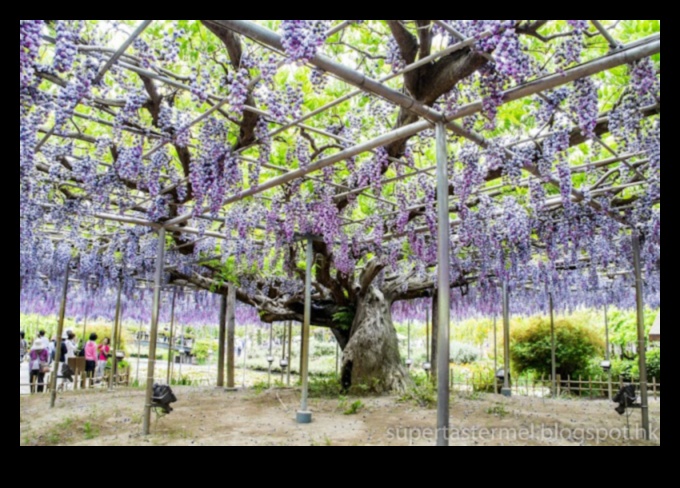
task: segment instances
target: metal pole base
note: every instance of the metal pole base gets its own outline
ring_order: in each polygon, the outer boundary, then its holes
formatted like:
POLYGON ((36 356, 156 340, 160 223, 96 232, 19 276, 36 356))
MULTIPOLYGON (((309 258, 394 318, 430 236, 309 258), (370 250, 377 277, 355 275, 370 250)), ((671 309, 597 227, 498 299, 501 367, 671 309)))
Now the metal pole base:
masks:
POLYGON ((307 411, 298 411, 296 414, 296 422, 299 424, 311 424, 312 422, 312 413, 307 411))
POLYGON ((502 388, 501 391, 501 395, 505 397, 512 397, 512 390, 509 388, 502 388))

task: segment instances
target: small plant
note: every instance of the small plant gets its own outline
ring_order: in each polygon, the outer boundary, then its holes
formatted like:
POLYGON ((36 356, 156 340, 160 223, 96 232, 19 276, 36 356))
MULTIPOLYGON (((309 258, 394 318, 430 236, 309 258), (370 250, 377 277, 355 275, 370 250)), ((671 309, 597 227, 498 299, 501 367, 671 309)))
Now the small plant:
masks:
POLYGON ((254 383, 253 389, 256 394, 257 395, 261 394, 263 391, 268 390, 269 386, 266 382, 262 381, 255 384, 254 383))
POLYGON ((340 395, 338 398, 338 410, 342 410, 342 411, 346 410, 347 406, 347 397, 340 395))
POLYGON ((344 415, 356 415, 366 406, 359 400, 351 404, 349 408, 344 413, 344 415))
POLYGON ((330 447, 334 444, 332 444, 332 440, 327 436, 325 436, 324 439, 324 445, 328 447, 330 447))
POLYGON ((506 417, 509 413, 505 408, 504 406, 500 404, 496 404, 496 405, 487 409, 486 413, 489 415, 495 416, 501 418, 501 419, 506 417))
POLYGON ((84 433, 84 436, 86 440, 92 440, 99 436, 99 432, 90 422, 86 422, 84 425, 83 429, 84 433))

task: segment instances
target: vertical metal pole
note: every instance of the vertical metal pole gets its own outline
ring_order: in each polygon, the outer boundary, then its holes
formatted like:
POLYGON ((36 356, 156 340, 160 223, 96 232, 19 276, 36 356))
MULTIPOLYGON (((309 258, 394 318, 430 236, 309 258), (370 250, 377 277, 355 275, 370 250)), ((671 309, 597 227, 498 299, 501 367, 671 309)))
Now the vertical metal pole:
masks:
MULTIPOLYGON (((287 325, 288 324, 284 323, 282 325, 282 352, 281 361, 285 360, 286 357, 287 325)), ((281 385, 283 386, 285 378, 285 368, 281 367, 281 385)))
MULTIPOLYGON (((608 302, 605 302, 605 330, 606 346, 605 357, 606 361, 611 362, 610 343, 609 320, 608 317, 608 302)), ((613 397, 612 375, 611 366, 607 372, 608 376, 608 390, 609 400, 612 401, 613 397)), ((607 299, 609 298, 607 295, 607 299)))
POLYGON ((225 366, 225 353, 226 331, 227 300, 227 295, 222 295, 220 304, 219 325, 218 361, 217 381, 216 388, 224 388, 225 366))
POLYGON ((152 402, 158 333, 158 328, 161 297, 161 283, 163 274, 165 255, 165 228, 161 227, 158 231, 158 244, 155 275, 155 279, 152 310, 152 317, 149 346, 149 355, 147 369, 147 378, 145 404, 143 423, 143 435, 149 435, 150 433, 152 402))
POLYGON ((637 306, 638 334, 638 348, 639 360, 641 400, 642 428, 644 432, 645 439, 649 440, 650 428, 649 416, 647 368, 646 361, 646 337, 644 317, 644 301, 640 249, 640 237, 636 230, 632 237, 635 273, 637 306))
POLYGON ((504 332, 504 385, 502 391, 502 395, 508 397, 512 396, 512 393, 510 381, 510 328, 509 305, 509 293, 507 283, 503 282, 503 310, 504 332))
POLYGON ((136 371, 136 385, 139 386, 139 375, 140 365, 141 345, 141 341, 142 327, 140 322, 140 329, 137 336, 137 350, 136 371))
POLYGON ((292 358, 292 321, 289 321, 288 326, 288 359, 287 382, 287 386, 290 387, 291 385, 291 380, 292 358))
POLYGON ((301 407, 296 416, 297 423, 302 424, 307 424, 312 422, 312 415, 308 408, 308 374, 309 352, 309 340, 311 320, 311 300, 312 270, 314 258, 313 247, 313 242, 310 237, 307 242, 306 261, 305 296, 304 321, 302 332, 302 346, 301 350, 302 366, 301 370, 302 392, 301 407))
POLYGON ((449 205, 448 201, 449 187, 446 129, 443 123, 438 123, 436 127, 437 165, 438 234, 438 350, 437 354, 438 404, 437 446, 449 446, 449 431, 450 417, 449 406, 450 386, 449 382, 450 374, 449 368, 450 352, 450 236, 449 205))
POLYGON ((498 383, 496 377, 498 370, 498 362, 497 355, 498 351, 497 342, 497 317, 498 316, 494 315, 493 328, 494 353, 494 370, 493 374, 494 394, 498 394, 498 383))
POLYGON ((117 348, 119 347, 118 340, 118 329, 120 325, 122 288, 123 286, 122 278, 119 282, 116 305, 115 314, 112 337, 113 344, 112 347, 112 360, 111 365, 112 365, 109 377, 109 386, 108 384, 109 391, 113 391, 114 383, 114 377, 117 370, 116 366, 117 358, 117 348))
MULTIPOLYGON (((430 347, 431 343, 430 338, 430 312, 429 307, 427 307, 426 312, 426 362, 429 363, 430 361, 430 347)), ((429 371, 428 374, 429 376, 429 371)))
POLYGON ((268 387, 271 388, 271 379, 273 359, 273 345, 274 325, 273 321, 270 325, 270 335, 269 348, 268 365, 269 363, 268 372, 268 387))
POLYGON ((339 378, 339 358, 340 350, 339 343, 336 342, 336 353, 335 370, 336 378, 340 379, 339 378))
POLYGON ((54 408, 56 403, 57 389, 57 377, 59 373, 59 368, 61 357, 61 348, 67 298, 68 288, 68 283, 70 271, 70 260, 66 265, 59 316, 57 335, 57 341, 55 355, 55 369, 50 380, 51 395, 50 404, 50 408, 54 408))
POLYGON ((411 355, 411 320, 409 320, 408 323, 408 334, 407 353, 407 358, 408 360, 412 360, 411 355))
POLYGON ((236 288, 234 285, 230 285, 228 290, 227 301, 227 390, 235 390, 235 329, 236 325, 235 320, 236 294, 236 288))
POLYGON ((172 370, 172 366, 174 355, 174 343, 175 321, 175 308, 177 292, 177 288, 174 288, 171 306, 170 332, 169 345, 168 359, 167 376, 167 380, 166 382, 169 386, 171 383, 172 376, 171 374, 172 370))
POLYGON ((248 338, 248 326, 247 322, 244 326, 244 333, 243 352, 242 375, 242 388, 245 389, 246 385, 246 372, 247 360, 248 338))
POLYGON ((557 387, 556 380, 557 382, 556 371, 556 335, 555 331, 554 308, 554 303, 553 294, 549 293, 550 314, 551 326, 551 363, 552 385, 552 396, 555 397, 557 396, 557 387))

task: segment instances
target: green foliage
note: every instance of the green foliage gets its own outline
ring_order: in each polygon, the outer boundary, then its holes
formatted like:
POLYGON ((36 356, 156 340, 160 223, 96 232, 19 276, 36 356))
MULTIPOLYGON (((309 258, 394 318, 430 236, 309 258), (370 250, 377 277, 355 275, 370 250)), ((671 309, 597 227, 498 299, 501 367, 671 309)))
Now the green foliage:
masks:
POLYGON ((494 392, 495 385, 496 381, 495 377, 495 373, 493 369, 493 364, 485 363, 476 363, 468 366, 467 369, 471 377, 471 383, 474 392, 483 392, 490 393, 494 392))
POLYGON ((196 358, 198 362, 205 362, 213 353, 217 352, 218 345, 215 341, 211 340, 197 340, 194 344, 192 351, 192 353, 196 358))
MULTIPOLYGON (((555 328, 556 332, 556 342, 557 372, 563 376, 575 376, 587 370, 590 360, 600 354, 604 347, 601 336, 591 328, 571 321, 567 319, 556 320, 555 328)), ((551 330, 550 321, 546 318, 535 317, 514 328, 511 340, 511 356, 516 372, 520 374, 527 371, 532 371, 539 375, 551 375, 551 330)))
POLYGON ((656 378, 657 382, 660 382, 661 378, 660 373, 660 361, 661 363, 660 355, 661 349, 653 349, 647 353, 647 371, 649 379, 656 378))
POLYGON ((312 356, 317 358, 329 356, 334 356, 336 352, 336 345, 331 343, 316 343, 313 351, 312 356))
POLYGON ((356 309, 353 307, 340 307, 339 311, 333 314, 333 319, 334 323, 338 324, 341 329, 346 330, 350 330, 353 324, 355 317, 356 313, 356 309))
POLYGON ((468 344, 457 342, 452 342, 451 344, 450 355, 451 361, 456 364, 468 364, 478 361, 480 353, 478 349, 468 344))
POLYGON ((264 381, 259 381, 261 382, 258 382, 253 385, 253 389, 256 395, 258 395, 265 391, 269 389, 269 387, 268 383, 264 381))
POLYGON ((506 417, 509 413, 503 404, 497 404, 492 407, 489 407, 486 412, 489 416, 490 415, 501 418, 502 419, 506 417))
POLYGON ((337 398, 342 394, 343 388, 338 379, 333 375, 329 375, 325 376, 311 377, 308 385, 309 393, 310 398, 337 398))
POLYGON ((365 407, 362 401, 358 400, 354 402, 350 405, 350 406, 344 413, 344 415, 348 416, 357 414, 365 407))
POLYGON ((87 440, 92 440, 99 436, 99 430, 93 426, 91 422, 86 422, 83 427, 84 438, 87 440))
POLYGON ((411 402, 422 408, 433 408, 437 402, 436 390, 429 379, 426 374, 415 374, 413 377, 413 384, 408 387, 404 393, 400 396, 399 401, 404 402, 411 402))
MULTIPOLYGON (((611 343, 625 349, 631 344, 637 343, 638 339, 637 324, 637 314, 633 311, 623 311, 615 309, 609 312, 609 322, 611 334, 610 339, 611 343)), ((647 337, 653 326, 657 313, 647 309, 645 312, 645 330, 647 337)), ((633 355, 630 355, 629 359, 632 359, 633 355)))

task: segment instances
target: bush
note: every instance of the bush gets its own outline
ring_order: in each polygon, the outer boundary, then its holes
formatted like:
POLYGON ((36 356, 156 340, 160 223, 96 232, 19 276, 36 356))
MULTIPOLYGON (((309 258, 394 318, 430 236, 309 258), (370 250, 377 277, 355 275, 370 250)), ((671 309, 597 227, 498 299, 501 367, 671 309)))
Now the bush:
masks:
POLYGON ((332 343, 326 343, 316 343, 313 348, 312 353, 312 357, 318 357, 316 358, 322 357, 331 356, 335 357, 336 349, 336 345, 332 343))
POLYGON ((207 339, 209 340, 200 340, 196 341, 194 345, 192 350, 192 354, 196 357, 197 361, 202 362, 207 361, 211 354, 217 352, 218 345, 215 341, 207 339))
POLYGON ((450 352, 450 358, 453 363, 458 364, 470 364, 478 360, 480 354, 478 349, 468 344, 457 342, 452 342, 450 352))
POLYGON ((650 381, 654 378, 656 378, 656 381, 660 383, 661 378, 660 373, 660 349, 655 349, 647 352, 647 361, 648 377, 650 381))
POLYGON ((495 374, 492 364, 485 364, 477 363, 468 367, 468 371, 471 376, 473 391, 476 392, 484 392, 491 393, 495 391, 495 382, 496 384, 495 374))
MULTIPOLYGON (((556 343, 557 373, 565 377, 570 376, 574 377, 580 374, 587 374, 590 360, 600 354, 604 347, 601 337, 592 329, 584 325, 577 324, 568 320, 556 320, 555 328, 556 332, 556 343)), ((539 375, 549 376, 551 372, 551 329, 549 319, 536 317, 514 328, 511 340, 511 358, 517 374, 527 371, 532 371, 539 375)))

